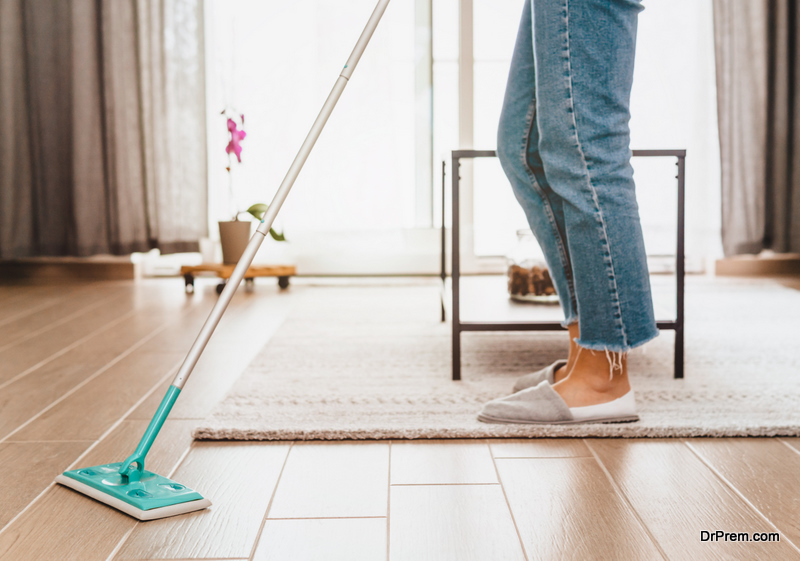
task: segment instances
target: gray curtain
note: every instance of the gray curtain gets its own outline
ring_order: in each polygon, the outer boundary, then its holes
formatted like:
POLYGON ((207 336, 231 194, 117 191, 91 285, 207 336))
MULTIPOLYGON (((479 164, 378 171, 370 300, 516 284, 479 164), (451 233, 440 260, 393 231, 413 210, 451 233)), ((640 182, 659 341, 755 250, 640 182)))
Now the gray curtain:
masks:
POLYGON ((718 109, 722 180, 722 239, 725 255, 757 253, 765 248, 780 252, 800 252, 800 79, 797 32, 800 25, 796 0, 713 0, 714 16, 718 109))
POLYGON ((165 252, 196 251, 198 239, 207 233, 207 187, 202 0, 0 0, 0 258, 52 255, 124 254, 158 248, 165 252))

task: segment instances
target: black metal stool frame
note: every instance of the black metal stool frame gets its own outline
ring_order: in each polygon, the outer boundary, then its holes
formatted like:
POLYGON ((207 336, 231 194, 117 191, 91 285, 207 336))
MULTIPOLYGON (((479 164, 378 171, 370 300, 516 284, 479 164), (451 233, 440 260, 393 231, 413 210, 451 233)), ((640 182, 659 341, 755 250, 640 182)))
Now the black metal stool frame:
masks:
MULTIPOLYGON (((456 150, 451 152, 452 188, 452 230, 451 253, 452 301, 452 380, 461 380, 461 333, 465 331, 555 331, 564 329, 559 322, 463 322, 460 317, 459 283, 460 279, 459 224, 459 204, 460 160, 465 159, 496 157, 496 151, 488 150, 456 150)), ((677 209, 676 294, 676 316, 674 320, 657 320, 657 327, 661 330, 675 330, 674 359, 674 378, 684 378, 684 294, 685 272, 684 235, 685 180, 685 150, 633 150, 633 157, 676 157, 678 194, 677 209)), ((446 278, 445 196, 446 168, 443 160, 442 165, 442 219, 441 242, 441 276, 443 284, 442 299, 442 321, 446 320, 444 301, 445 296, 444 285, 446 278)))

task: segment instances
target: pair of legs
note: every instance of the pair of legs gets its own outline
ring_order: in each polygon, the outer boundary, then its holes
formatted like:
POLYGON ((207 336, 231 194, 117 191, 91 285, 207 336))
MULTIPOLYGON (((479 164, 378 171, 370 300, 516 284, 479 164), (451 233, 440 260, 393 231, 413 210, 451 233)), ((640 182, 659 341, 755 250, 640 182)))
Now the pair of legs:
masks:
POLYGON ((505 172, 541 246, 562 305, 571 340, 570 363, 557 372, 554 388, 569 406, 581 406, 610 401, 629 391, 625 353, 657 336, 646 259, 630 160, 629 106, 632 81, 638 12, 642 10, 639 0, 526 0, 511 65, 498 134, 498 156, 505 172))

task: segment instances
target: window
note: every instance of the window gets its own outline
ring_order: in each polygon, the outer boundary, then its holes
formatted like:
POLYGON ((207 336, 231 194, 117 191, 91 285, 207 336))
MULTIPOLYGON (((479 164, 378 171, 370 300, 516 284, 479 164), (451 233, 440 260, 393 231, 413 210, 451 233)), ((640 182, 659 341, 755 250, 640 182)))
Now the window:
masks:
MULTIPOLYGON (((439 234, 433 229, 441 226, 441 164, 472 129, 471 148, 495 149, 496 129, 523 0, 409 0, 391 2, 369 46, 275 224, 287 233, 301 273, 436 273, 439 266, 439 234), (472 82, 459 81, 459 59, 472 61, 472 82), (460 42, 460 21, 469 26, 468 43, 460 42), (471 100, 472 108, 459 107, 459 99, 471 100), (459 17, 462 6, 471 7, 468 17, 459 17)), ((375 4, 375 0, 297 0, 208 0, 206 16, 211 227, 254 202, 269 202, 331 88, 375 4), (227 106, 246 114, 243 166, 233 166, 236 205, 229 202, 225 119, 218 113, 227 106)), ((719 254, 719 184, 711 0, 648 0, 640 17, 631 123, 633 148, 687 148, 687 259, 701 260, 719 254)), ((497 161, 476 161, 463 184, 462 204, 472 212, 463 220, 464 270, 501 271, 501 260, 491 257, 505 254, 515 241, 515 230, 528 226, 497 161)), ((674 213, 662 212, 666 203, 674 207, 675 185, 672 162, 634 161, 644 230, 649 254, 674 253, 674 213)))
MULTIPOLYGON (((220 111, 227 106, 245 114, 247 137, 244 142, 243 165, 234 167, 234 188, 239 209, 272 198, 374 7, 374 0, 307 0, 288 2, 256 0, 210 0, 207 27, 209 46, 209 141, 215 219, 227 219, 226 128, 220 111)), ((281 213, 282 224, 289 230, 332 230, 400 228, 414 225, 414 149, 414 3, 392 2, 306 165, 281 213)))

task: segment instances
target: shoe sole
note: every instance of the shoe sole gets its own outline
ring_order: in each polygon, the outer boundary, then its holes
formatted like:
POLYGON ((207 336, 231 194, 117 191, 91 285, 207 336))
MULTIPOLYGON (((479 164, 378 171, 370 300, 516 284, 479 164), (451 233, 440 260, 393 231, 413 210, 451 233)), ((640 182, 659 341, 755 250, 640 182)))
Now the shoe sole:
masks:
POLYGON ((635 422, 640 420, 639 415, 632 415, 617 417, 581 420, 553 421, 539 421, 529 420, 507 419, 493 417, 481 414, 478 414, 478 421, 490 423, 513 424, 553 425, 585 424, 596 423, 622 423, 635 422))

